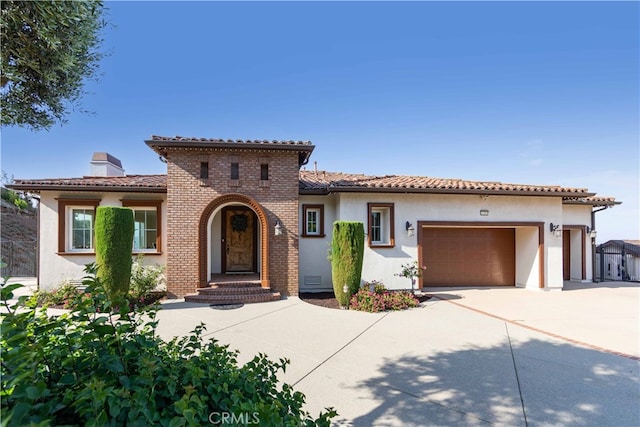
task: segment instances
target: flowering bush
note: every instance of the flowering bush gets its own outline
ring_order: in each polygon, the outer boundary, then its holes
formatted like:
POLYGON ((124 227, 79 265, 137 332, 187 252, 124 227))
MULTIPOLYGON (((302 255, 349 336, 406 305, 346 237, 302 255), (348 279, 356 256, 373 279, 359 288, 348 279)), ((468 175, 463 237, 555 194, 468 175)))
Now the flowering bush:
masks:
POLYGON ((57 288, 50 292, 42 291, 37 291, 32 295, 31 300, 39 306, 61 306, 64 308, 71 308, 74 304, 74 302, 83 297, 83 292, 75 285, 68 281, 65 281, 57 288))
POLYGON ((406 291, 394 291, 390 292, 386 292, 384 295, 385 309, 388 310, 405 310, 405 309, 417 307, 419 303, 418 299, 410 292, 406 291))
POLYGON ((379 312, 385 310, 384 294, 374 292, 369 289, 367 283, 367 287, 360 288, 350 299, 349 308, 355 310, 371 312, 379 312))
POLYGON ((387 291, 382 283, 375 281, 374 282, 366 283, 361 287, 357 293, 352 296, 349 305, 350 309, 371 312, 377 312, 391 310, 404 310, 410 308, 416 307, 420 304, 418 300, 411 292, 403 291, 387 291))

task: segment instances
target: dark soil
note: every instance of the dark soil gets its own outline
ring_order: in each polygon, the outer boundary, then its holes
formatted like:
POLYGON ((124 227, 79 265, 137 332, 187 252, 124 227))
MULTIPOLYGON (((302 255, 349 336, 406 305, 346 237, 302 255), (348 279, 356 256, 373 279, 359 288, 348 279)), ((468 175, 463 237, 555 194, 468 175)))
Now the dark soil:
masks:
MULTIPOLYGON (((307 303, 327 308, 340 309, 340 307, 335 297, 333 292, 327 292, 311 293, 305 292, 307 293, 300 293, 299 298, 307 303)), ((421 303, 431 298, 429 295, 424 295, 420 296, 416 296, 421 303)))

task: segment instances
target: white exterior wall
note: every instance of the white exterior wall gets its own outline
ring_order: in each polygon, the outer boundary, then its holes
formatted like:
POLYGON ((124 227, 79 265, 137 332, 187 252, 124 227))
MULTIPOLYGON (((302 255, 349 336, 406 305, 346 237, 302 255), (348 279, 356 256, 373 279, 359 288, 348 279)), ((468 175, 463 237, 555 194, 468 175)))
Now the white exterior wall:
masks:
MULTIPOLYGON (((593 261, 592 254, 594 249, 589 235, 585 233, 583 242, 583 235, 581 231, 576 229, 571 229, 571 280, 582 280, 582 244, 584 244, 585 255, 586 281, 593 281, 593 273, 592 269, 593 261)), ((563 205, 562 213, 563 217, 563 225, 568 225, 591 226, 591 215, 592 207, 579 205, 563 205)))
MULTIPOLYGON (((562 239, 549 231, 549 223, 560 224, 566 223, 563 217, 563 207, 560 197, 514 196, 497 196, 481 197, 477 195, 341 193, 333 196, 300 196, 300 204, 325 204, 325 239, 300 237, 300 288, 302 292, 310 290, 304 284, 304 275, 322 275, 322 290, 331 290, 331 268, 325 256, 331 239, 331 227, 334 220, 361 221, 367 226, 367 203, 394 203, 395 246, 391 248, 372 248, 366 245, 365 250, 362 277, 363 281, 380 280, 389 289, 409 289, 411 285, 408 279, 396 276, 400 272, 402 265, 416 260, 418 255, 418 221, 485 222, 490 228, 494 222, 542 222, 544 238, 544 280, 546 289, 562 289, 562 239), (405 228, 406 221, 411 222, 416 229, 416 235, 408 238, 405 228), (489 216, 480 216, 480 209, 489 209, 489 216)), ((539 289, 538 226, 517 226, 516 231, 516 286, 534 289, 539 289)), ((572 219, 575 224, 587 224, 582 213, 572 219)), ((302 219, 302 207, 299 213, 302 219)))
POLYGON ((333 223, 337 220, 336 207, 336 196, 306 196, 302 195, 299 199, 299 213, 300 223, 298 232, 300 237, 299 240, 299 288, 300 292, 308 292, 333 291, 331 271, 331 265, 328 259, 328 253, 332 236, 333 223), (307 204, 319 204, 324 205, 324 238, 316 237, 302 237, 304 224, 303 205, 307 204))
POLYGON ((535 289, 539 288, 540 277, 538 245, 539 238, 538 233, 538 229, 534 227, 523 227, 515 229, 516 251, 516 281, 515 285, 522 288, 535 289))
POLYGON ((121 199, 127 198, 139 200, 144 199, 157 200, 161 199, 164 201, 161 206, 161 233, 162 255, 145 254, 144 264, 166 265, 166 235, 167 225, 166 196, 162 194, 120 193, 105 193, 67 192, 63 193, 43 191, 40 196, 39 243, 39 259, 38 284, 40 290, 51 290, 57 287, 66 280, 80 280, 84 275, 84 265, 95 261, 95 255, 58 255, 58 198, 101 199, 100 206, 122 206, 121 199))

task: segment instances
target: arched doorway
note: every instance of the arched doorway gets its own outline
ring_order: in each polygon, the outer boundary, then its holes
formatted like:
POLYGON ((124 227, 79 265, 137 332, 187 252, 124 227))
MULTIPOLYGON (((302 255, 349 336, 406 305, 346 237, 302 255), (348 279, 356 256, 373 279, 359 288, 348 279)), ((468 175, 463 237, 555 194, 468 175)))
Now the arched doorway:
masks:
POLYGON ((241 264, 252 258, 235 257, 235 260, 228 260, 229 256, 225 253, 221 262, 225 262, 224 269, 239 270, 246 268, 255 268, 259 271, 261 286, 265 288, 270 288, 269 275, 269 243, 268 222, 266 214, 261 205, 250 197, 240 194, 227 194, 214 199, 204 210, 201 216, 199 226, 199 240, 198 244, 199 252, 199 287, 207 287, 210 277, 213 252, 213 248, 216 242, 212 242, 212 235, 211 230, 213 219, 219 216, 220 222, 226 228, 239 228, 255 226, 254 245, 251 249, 255 258, 250 261, 252 266, 241 264), (240 218, 243 210, 250 210, 253 214, 246 224, 240 218), (255 224, 250 224, 253 219, 255 224))

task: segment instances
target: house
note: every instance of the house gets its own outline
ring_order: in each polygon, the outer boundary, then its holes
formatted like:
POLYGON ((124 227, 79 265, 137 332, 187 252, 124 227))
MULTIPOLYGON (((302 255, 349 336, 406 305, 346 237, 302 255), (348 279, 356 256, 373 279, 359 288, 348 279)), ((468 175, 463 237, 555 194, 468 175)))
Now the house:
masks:
POLYGON ((512 286, 533 289, 562 289, 564 279, 591 281, 594 276, 594 211, 620 203, 609 197, 598 197, 586 189, 544 185, 527 185, 392 175, 372 176, 306 169, 315 146, 307 141, 230 140, 152 136, 146 143, 167 165, 167 175, 126 175, 119 160, 107 153, 96 153, 92 160, 92 175, 80 178, 15 180, 12 189, 40 193, 39 284, 44 289, 55 287, 63 280, 81 276, 83 265, 94 260, 93 222, 97 205, 127 206, 134 210, 136 228, 133 253, 143 253, 147 262, 166 264, 169 296, 193 298, 194 292, 206 293, 212 280, 232 276, 240 283, 252 281, 273 297, 308 291, 332 290, 331 267, 327 257, 334 220, 355 220, 364 222, 367 241, 362 276, 363 281, 379 280, 392 289, 410 288, 410 281, 397 275, 402 265, 415 260, 426 267, 417 287, 444 286, 512 286))
POLYGON ((640 281, 640 240, 610 240, 597 246, 597 262, 596 277, 602 280, 613 281, 640 281))

